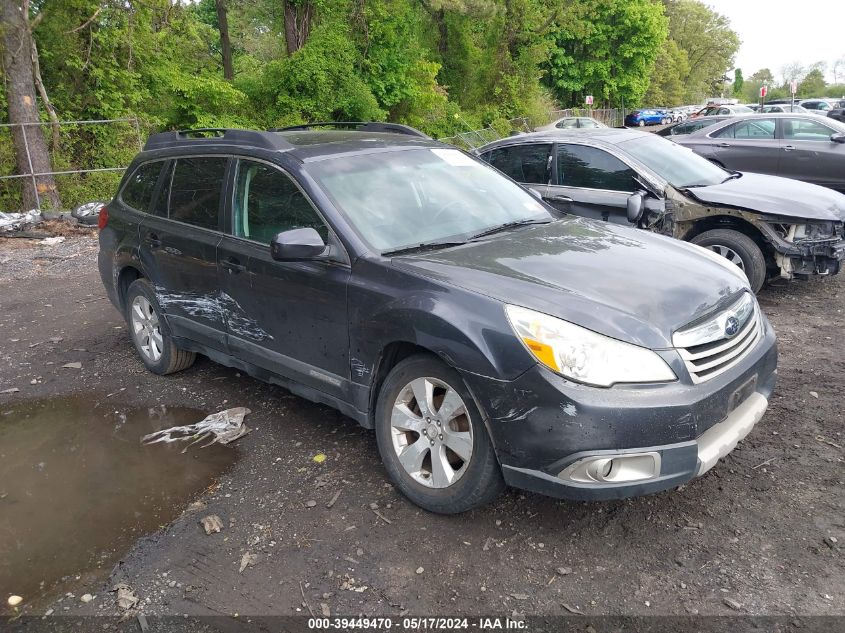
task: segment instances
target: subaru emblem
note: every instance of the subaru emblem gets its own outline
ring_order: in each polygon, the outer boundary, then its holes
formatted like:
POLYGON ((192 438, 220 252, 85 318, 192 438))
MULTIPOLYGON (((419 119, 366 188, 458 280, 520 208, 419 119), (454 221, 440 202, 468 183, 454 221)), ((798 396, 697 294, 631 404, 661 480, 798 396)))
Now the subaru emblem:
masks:
POLYGON ((739 322, 737 318, 731 315, 726 321, 725 326, 725 335, 728 337, 732 337, 738 332, 739 328, 739 322))

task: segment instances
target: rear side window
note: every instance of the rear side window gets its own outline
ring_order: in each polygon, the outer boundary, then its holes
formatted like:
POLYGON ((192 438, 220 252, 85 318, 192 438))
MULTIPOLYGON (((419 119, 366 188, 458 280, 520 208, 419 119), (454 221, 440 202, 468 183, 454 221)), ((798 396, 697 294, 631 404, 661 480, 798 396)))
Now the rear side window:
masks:
POLYGON ((121 193, 121 198, 124 203, 133 208, 143 212, 148 212, 159 175, 163 165, 163 161, 155 161, 155 162, 143 164, 136 169, 127 181, 121 193))
POLYGON ((490 164, 516 181, 521 183, 538 184, 547 184, 549 180, 548 171, 548 162, 551 144, 530 144, 505 147, 492 150, 489 160, 490 164))
POLYGON ((227 158, 218 157, 177 158, 172 178, 169 199, 169 218, 175 220, 204 228, 217 230, 219 226, 219 216, 221 197, 227 163, 227 158))
POLYGON ((720 138, 731 138, 749 140, 773 140, 775 136, 776 123, 774 119, 759 119, 751 121, 744 121, 727 127, 714 133, 713 136, 720 138))
POLYGON ((619 159, 603 150, 587 146, 562 144, 558 146, 557 166, 558 176, 558 184, 562 186, 628 192, 636 191, 635 172, 619 159))
POLYGON ((234 204, 235 235, 268 244, 277 233, 298 228, 314 228, 322 237, 324 241, 328 239, 328 229, 303 193, 287 175, 266 164, 242 160, 238 167, 234 204))

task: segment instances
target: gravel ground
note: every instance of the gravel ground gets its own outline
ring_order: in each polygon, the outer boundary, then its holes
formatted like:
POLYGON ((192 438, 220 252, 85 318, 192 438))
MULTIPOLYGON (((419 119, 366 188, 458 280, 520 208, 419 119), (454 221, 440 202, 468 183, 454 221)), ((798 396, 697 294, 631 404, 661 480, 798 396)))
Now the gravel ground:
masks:
POLYGON ((24 612, 41 613, 48 607, 62 614, 120 614, 110 587, 125 581, 140 598, 140 612, 147 615, 398 614, 670 614, 845 615, 845 487, 845 437, 842 408, 845 362, 842 329, 845 306, 845 276, 766 288, 759 299, 779 335, 779 384, 766 416, 738 449, 700 479, 674 490, 648 497, 603 503, 565 502, 509 490, 490 506, 457 517, 432 516, 409 503, 387 482, 372 435, 334 411, 202 359, 188 371, 162 378, 146 372, 136 357, 119 314, 104 297, 95 264, 96 245, 91 237, 78 236, 52 247, 0 240, 0 391, 17 386, 20 392, 0 396, 0 405, 57 394, 84 393, 97 403, 109 396, 133 406, 192 406, 211 412, 233 406, 249 406, 251 433, 238 441, 241 460, 173 523, 136 543, 113 570, 83 569, 69 596, 24 602, 24 612), (222 518, 222 532, 206 536, 198 520, 211 513, 222 518), (68 380, 62 362, 82 361, 81 378, 68 380), (60 335, 62 343, 31 346, 60 335), (86 604, 78 597, 87 592, 95 598, 86 604))

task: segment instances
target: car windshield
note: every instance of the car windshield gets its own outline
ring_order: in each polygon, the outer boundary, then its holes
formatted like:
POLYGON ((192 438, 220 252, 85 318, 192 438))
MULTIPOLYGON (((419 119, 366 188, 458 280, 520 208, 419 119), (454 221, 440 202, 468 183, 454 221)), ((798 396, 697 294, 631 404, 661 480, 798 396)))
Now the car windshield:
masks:
POLYGON ((430 243, 459 241, 501 225, 525 221, 550 221, 553 217, 532 195, 488 166, 455 149, 443 147, 382 152, 323 160, 309 164, 306 168, 353 225, 362 238, 374 249, 384 252, 430 243))
POLYGON ((696 154, 691 150, 659 136, 648 135, 619 144, 622 149, 672 185, 677 188, 683 188, 718 184, 730 177, 729 173, 696 154))

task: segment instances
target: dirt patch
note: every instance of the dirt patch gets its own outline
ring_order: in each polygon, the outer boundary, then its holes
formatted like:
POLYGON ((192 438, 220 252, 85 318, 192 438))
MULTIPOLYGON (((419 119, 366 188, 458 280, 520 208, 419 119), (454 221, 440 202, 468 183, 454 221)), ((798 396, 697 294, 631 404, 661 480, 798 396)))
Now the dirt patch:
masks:
MULTIPOLYGON (((134 354, 121 317, 106 300, 95 268, 95 247, 60 279, 45 270, 25 283, 0 281, 0 390, 16 386, 21 392, 0 396, 0 408, 24 398, 89 391, 93 384, 105 393, 121 392, 124 404, 142 406, 190 406, 209 411, 248 405, 252 432, 238 442, 243 457, 217 487, 201 497, 202 514, 219 516, 222 530, 207 535, 193 510, 138 544, 122 558, 106 585, 79 580, 77 588, 52 606, 56 613, 117 614, 114 595, 105 592, 120 581, 132 587, 145 614, 241 615, 306 615, 326 609, 332 614, 572 614, 571 608, 586 614, 729 614, 792 615, 845 614, 845 442, 841 404, 845 381, 845 346, 841 335, 845 316, 845 276, 767 288, 759 299, 779 336, 779 383, 766 416, 738 448, 703 477, 677 489, 648 497, 605 503, 564 502, 510 490, 488 507, 455 517, 432 516, 410 504, 387 482, 372 434, 336 412, 203 359, 185 372, 162 378, 146 372, 134 354), (70 380, 62 363, 80 361, 83 368, 70 380), (83 591, 95 596, 90 603, 79 602, 83 591), (46 345, 51 336, 63 336, 61 343, 46 345)), ((87 238, 73 238, 67 248, 88 248, 87 238)))

